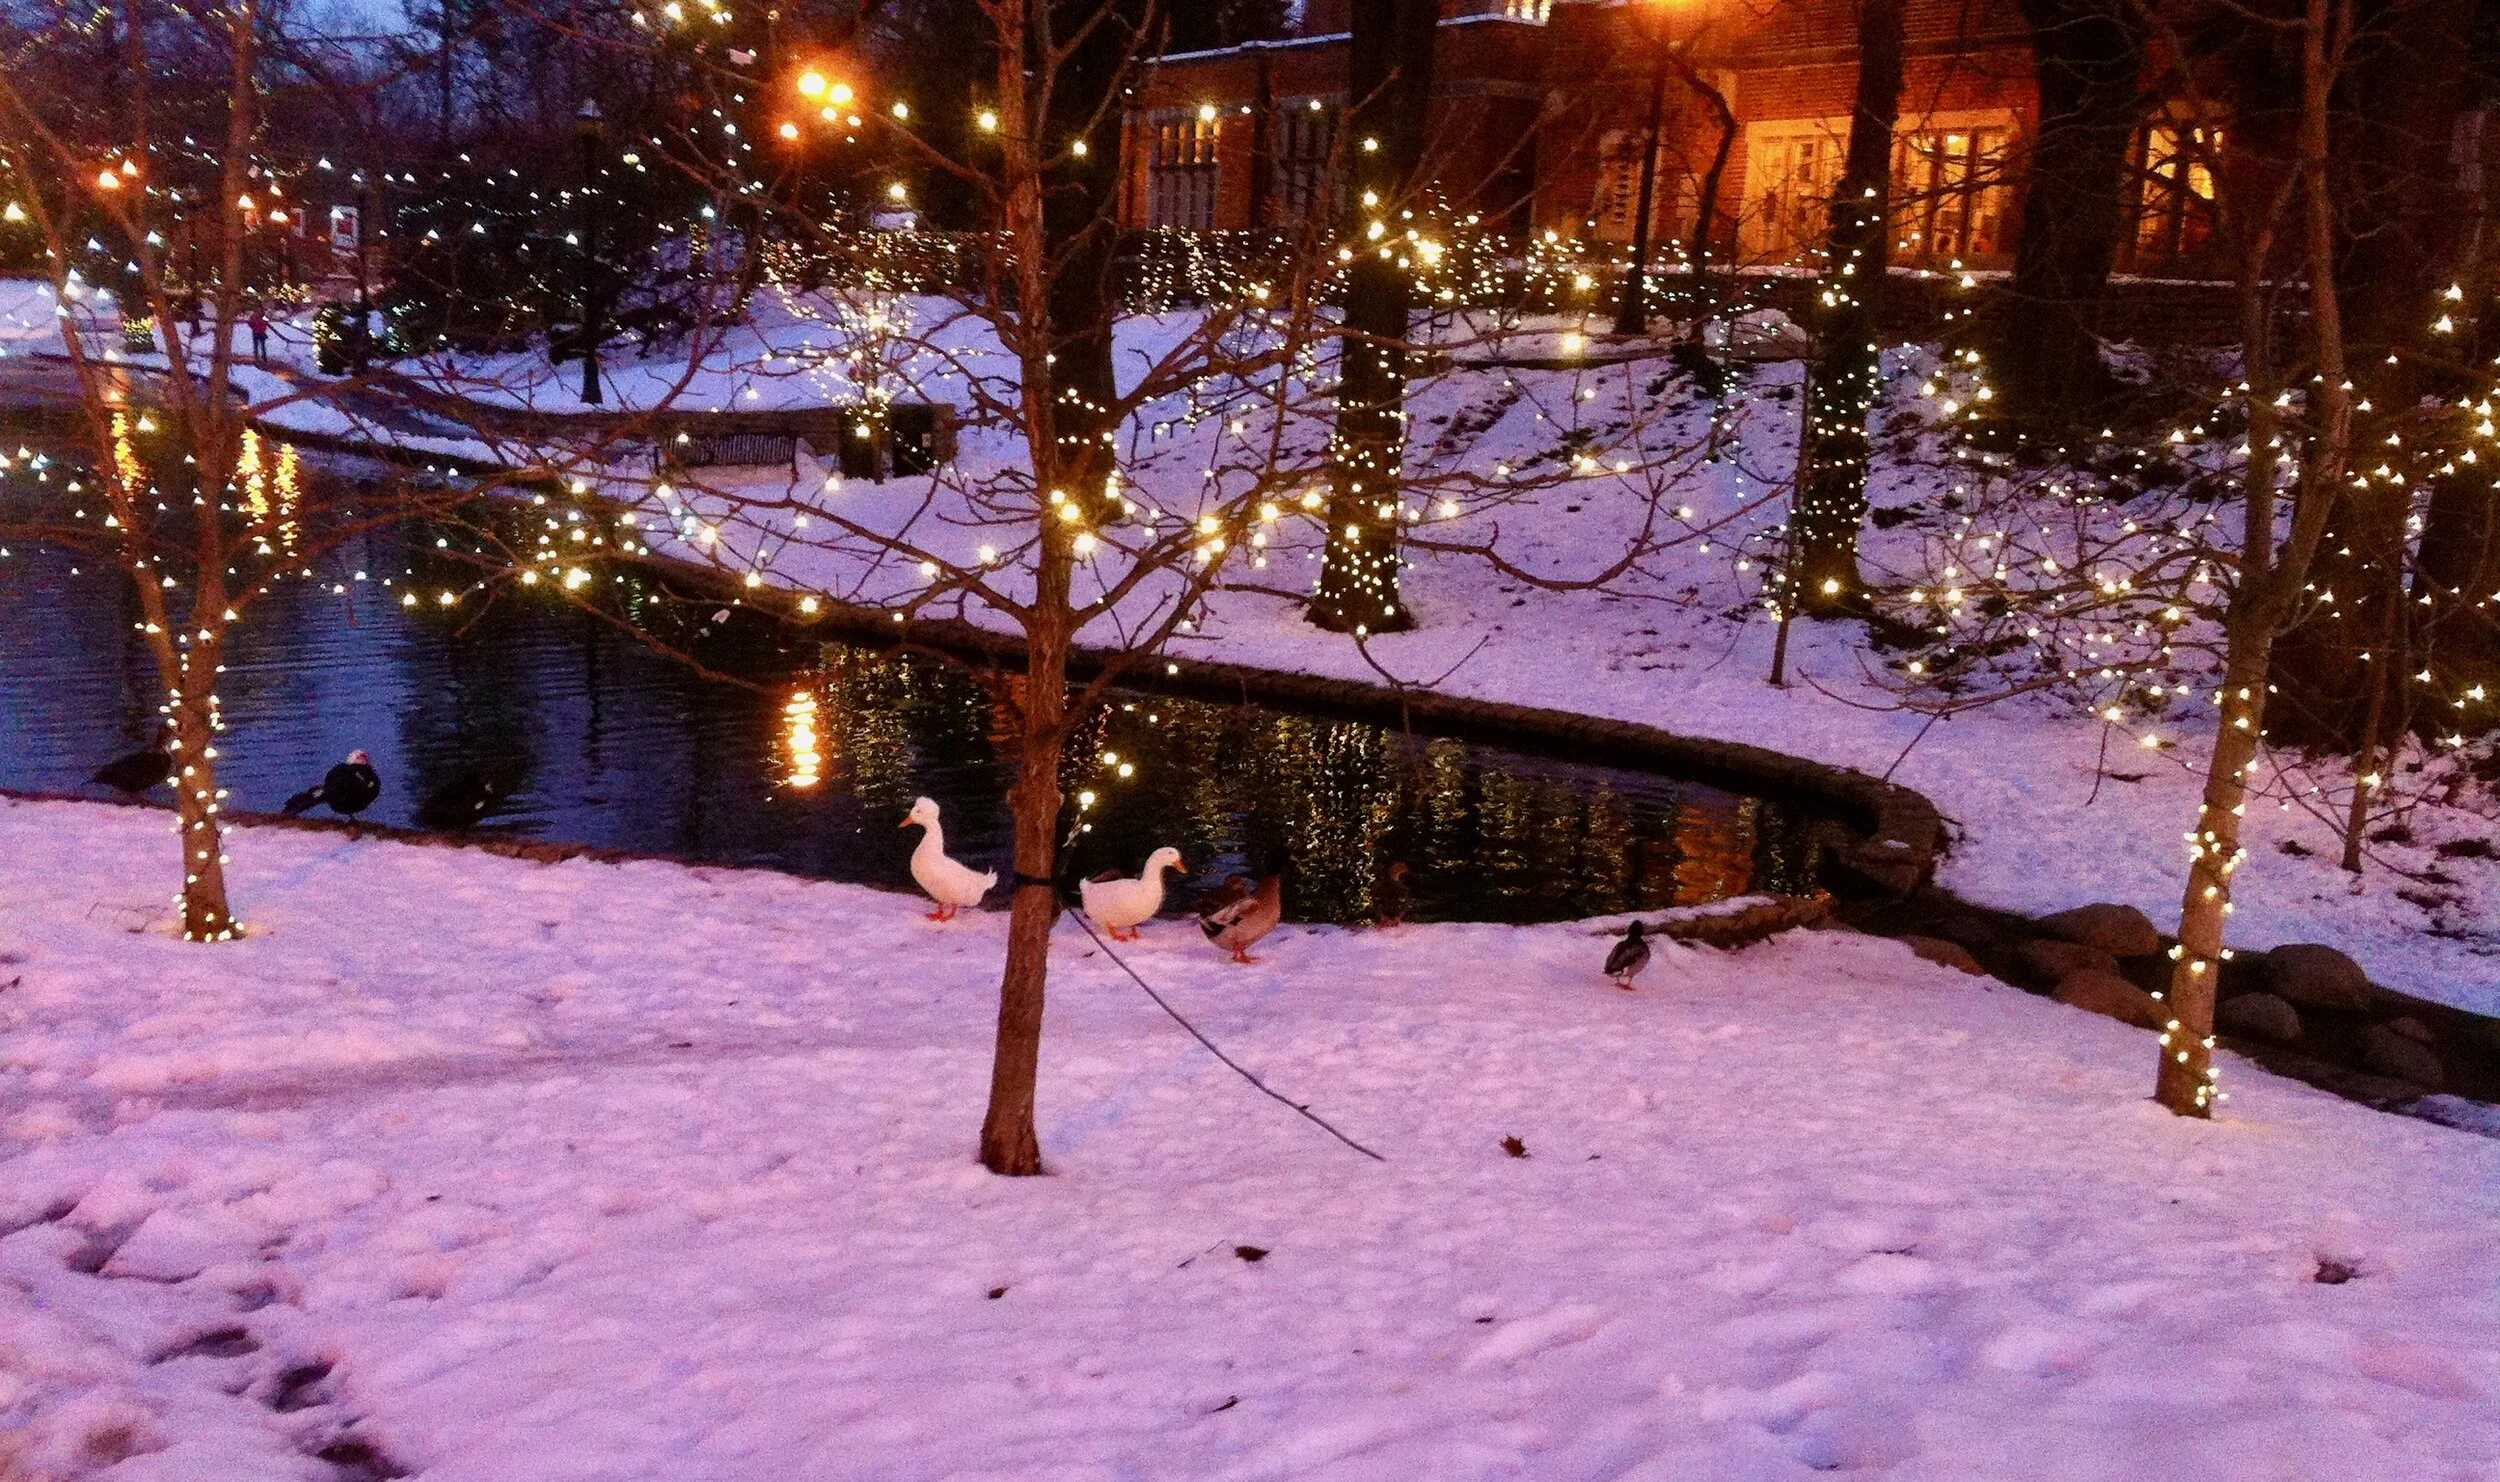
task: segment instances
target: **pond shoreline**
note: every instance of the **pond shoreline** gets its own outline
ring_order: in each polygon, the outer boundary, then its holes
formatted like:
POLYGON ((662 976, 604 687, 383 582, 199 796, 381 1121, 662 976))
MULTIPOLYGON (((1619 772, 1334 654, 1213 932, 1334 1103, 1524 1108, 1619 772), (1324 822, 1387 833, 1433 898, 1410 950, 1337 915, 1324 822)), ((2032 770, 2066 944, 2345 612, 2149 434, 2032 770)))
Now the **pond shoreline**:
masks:
MULTIPOLYGON (((1943 815, 1924 794, 1869 774, 1741 742, 1685 736, 1637 722, 1235 663, 1079 647, 1071 651, 1071 678, 1088 681, 1117 666, 1122 686, 1186 698, 1257 703, 1526 751, 1576 755, 1624 767, 1783 792, 1828 802, 1860 825, 1860 837, 1829 852, 1845 902, 1835 923, 1881 936, 2002 940, 2008 952, 2025 941, 2055 937, 2038 918, 1977 905, 1934 883, 1936 860, 1945 843, 1943 815)), ((622 558, 733 608, 748 608, 800 632, 813 629, 874 650, 922 650, 1002 671, 1021 664, 1022 638, 955 618, 895 621, 896 613, 818 596, 816 612, 800 612, 801 593, 748 587, 729 574, 684 559, 647 554, 622 558)), ((2373 986, 2390 1019, 2431 1020, 2455 1083, 2484 1098, 2500 1092, 2500 1021, 2373 986)), ((2328 1060, 2299 1047, 2225 1037, 2225 1043, 2280 1073, 2381 1110, 2401 1110, 2437 1090, 2392 1079, 2342 1053, 2328 1060)), ((373 836, 436 845, 453 844, 540 862, 664 860, 700 869, 773 867, 705 864, 656 853, 478 834, 446 835, 366 825, 373 836)), ((444 455, 254 420, 264 434, 308 448, 443 472, 444 455)), ((236 813, 239 824, 342 830, 345 823, 236 813)), ((1998 965, 2005 952, 1987 952, 1990 975, 2036 994, 2043 988, 1998 965)), ((0 798, 99 801, 90 797, 0 789, 0 798)), ((469 473, 528 474, 527 468, 472 464, 469 473)))
MULTIPOLYGON (((1931 882, 1944 835, 1942 814, 1925 795, 1861 772, 1741 742, 1684 736, 1642 723, 1249 665, 1160 654, 1140 657, 1080 644, 1071 649, 1071 677, 1090 681, 1118 664, 1124 686, 1186 698, 1248 701, 1515 749, 1584 755, 1614 764, 1790 793, 1833 803, 1859 821, 1864 837, 1833 855, 1838 866, 1880 891, 1898 895, 1931 882)), ((1019 636, 958 619, 914 619, 898 624, 893 612, 818 596, 816 612, 800 612, 801 593, 747 587, 726 573, 680 558, 647 554, 620 558, 641 568, 703 590, 708 599, 761 611, 796 630, 819 629, 872 649, 920 648, 1001 668, 1021 662, 1025 645, 1019 636)), ((255 431, 299 447, 424 470, 487 476, 530 475, 533 470, 402 447, 389 442, 291 427, 283 421, 253 417, 255 431)), ((628 512, 620 501, 584 495, 618 512, 628 512)))

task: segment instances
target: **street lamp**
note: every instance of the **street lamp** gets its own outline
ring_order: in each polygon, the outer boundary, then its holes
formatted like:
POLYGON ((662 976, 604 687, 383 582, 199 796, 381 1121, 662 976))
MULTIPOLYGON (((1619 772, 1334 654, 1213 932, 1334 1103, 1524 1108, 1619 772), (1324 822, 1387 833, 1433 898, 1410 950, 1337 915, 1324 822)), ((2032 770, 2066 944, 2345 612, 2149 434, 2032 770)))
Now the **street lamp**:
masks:
POLYGON ((1646 285, 1657 166, 1663 119, 1663 103, 1669 68, 1668 33, 1665 3, 1659 3, 1653 58, 1631 262, 1615 326, 1617 335, 1636 336, 1647 334, 1648 308, 1646 285))
POLYGON ((602 115, 595 100, 585 98, 577 114, 577 133, 581 149, 581 350, 583 365, 581 401, 594 406, 602 403, 598 349, 601 340, 597 283, 598 223, 595 182, 603 130, 602 115))

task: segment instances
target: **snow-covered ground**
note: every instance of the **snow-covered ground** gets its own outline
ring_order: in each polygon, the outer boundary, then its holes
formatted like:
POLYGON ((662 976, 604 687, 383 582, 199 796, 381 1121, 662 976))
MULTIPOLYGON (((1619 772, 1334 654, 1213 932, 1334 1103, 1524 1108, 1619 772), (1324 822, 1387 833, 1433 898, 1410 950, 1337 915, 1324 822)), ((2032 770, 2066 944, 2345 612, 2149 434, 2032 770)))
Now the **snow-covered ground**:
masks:
POLYGON ((1800 933, 1733 955, 1677 950, 1626 996, 1602 982, 1591 927, 1286 928, 1250 968, 1223 963, 1186 923, 1153 925, 1131 960, 1234 1053, 1387 1157, 1369 1163, 1234 1080, 1063 926, 1043 1060, 1042 1137, 1055 1177, 998 1181, 973 1165, 1004 917, 927 923, 915 899, 767 874, 588 862, 547 865, 299 831, 248 830, 233 841, 244 943, 204 949, 170 939, 164 814, 90 805, 0 803, 0 1477, 328 1478, 312 1454, 348 1438, 428 1481, 789 1477, 1664 1478, 2423 1479, 2500 1479, 2500 1142, 2359 1108, 2224 1057, 2225 1118, 2191 1124, 2152 1107, 2147 1035, 1846 933, 1800 933))
MULTIPOLYGON (((1552 592, 1505 579, 1472 557, 1419 555, 1405 579, 1420 631, 1372 640, 1372 657, 1396 674, 1458 693, 1644 722, 1685 734, 1741 740, 1892 777, 1937 801, 1957 830, 1941 879, 1974 901, 2035 913, 2115 899, 2175 922, 2211 718, 2191 705, 2169 723, 2103 726, 2071 695, 2038 695, 1935 722, 1902 706, 1897 682, 1872 662, 1857 626, 1795 628, 1787 689, 1766 684, 1775 629, 1761 607, 1761 537, 1784 511, 1763 501, 1793 460, 1795 366, 1753 370, 1722 430, 1742 444, 1742 456, 1704 463, 1692 453, 1714 408, 1697 400, 1642 427, 1659 460, 1626 478, 1604 468, 1511 505, 1490 501, 1422 533, 1465 541, 1498 526, 1509 559, 1559 579, 1585 575, 1618 555, 1653 483, 1712 535, 1655 555, 1607 592, 1552 592)), ((2346 768, 2276 757, 2270 797, 2252 805, 2233 941, 2246 948, 2325 940, 2353 954, 2386 986, 2500 1014, 2500 859, 2439 855, 2436 846, 2493 837, 2495 804, 2487 786, 2421 800, 2409 820, 2411 842, 2374 842, 2372 868, 2356 881, 2334 867, 2346 768)), ((851 394, 855 353, 935 395, 961 397, 963 374, 995 359, 977 328, 940 305, 889 304, 897 319, 869 335, 816 301, 764 295, 753 335, 698 366, 657 362, 612 365, 612 396, 630 405, 676 396, 686 408, 797 405, 851 394)), ((665 553, 844 598, 901 602, 928 584, 913 562, 810 547, 790 526, 794 505, 722 516, 724 502, 682 489, 661 500, 638 469, 604 491, 643 507, 640 535, 665 553)), ((1449 459, 1481 468, 1551 450, 1583 391, 1602 392, 1589 415, 1607 416, 1655 366, 1569 371, 1477 371, 1441 377, 1420 392, 1415 410, 1419 459, 1449 439, 1449 459), (1498 407, 1491 426, 1462 438, 1448 429, 1498 407), (1506 377, 1526 390, 1512 401, 1497 389, 1506 377)), ((1350 641, 1313 635, 1287 598, 1226 592, 1174 647, 1193 656, 1368 680, 1379 676, 1350 641)), ((1000 538, 920 479, 799 492, 871 527, 908 531, 936 557, 974 569, 981 543, 1000 538)), ((1185 518, 1195 514, 1205 468, 1244 458, 1219 417, 1167 424, 1168 440, 1145 439, 1137 489, 1185 518)), ((1925 516, 1866 538, 1872 565, 1915 575, 1945 475, 1884 459, 1871 492, 1878 507, 1925 503, 1925 516)), ((469 391, 561 410, 567 378, 513 357, 458 366, 454 383, 469 391)), ((1277 531, 1271 570, 1236 569, 1236 578, 1294 590, 1309 585, 1311 534, 1289 518, 1277 531)), ((1009 436, 968 428, 959 468, 976 479, 1021 458, 1009 436)), ((1135 319, 1123 333, 1132 365, 1187 331, 1186 315, 1135 319)), ((1898 373, 1887 413, 1935 411, 1898 373)), ((37 342, 51 316, 19 305, 19 340, 37 342)), ((1933 357, 1894 354, 1894 371, 1930 375, 1933 357)), ((793 494, 786 484, 744 488, 778 503, 793 494)), ((343 416, 314 401, 284 415, 343 416)))

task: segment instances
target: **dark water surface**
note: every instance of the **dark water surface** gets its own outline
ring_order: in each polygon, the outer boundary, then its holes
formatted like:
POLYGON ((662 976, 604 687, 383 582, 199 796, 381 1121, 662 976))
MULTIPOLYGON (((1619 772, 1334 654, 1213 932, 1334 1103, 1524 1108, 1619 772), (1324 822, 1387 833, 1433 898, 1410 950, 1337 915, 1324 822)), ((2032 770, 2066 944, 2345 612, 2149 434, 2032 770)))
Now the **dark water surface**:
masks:
MULTIPOLYGON (((941 802, 951 854, 1009 875, 1004 680, 933 658, 875 653, 753 615, 678 631, 707 666, 738 680, 706 679, 606 620, 534 592, 442 608, 436 594, 465 579, 433 556, 431 534, 398 528, 362 538, 331 562, 345 591, 281 586, 235 630, 222 695, 227 725, 221 780, 239 810, 271 810, 353 748, 370 751, 386 788, 369 818, 404 825, 427 793, 473 769, 505 785, 510 801, 487 825, 533 836, 849 880, 905 884, 912 835, 895 826, 917 794, 941 802)), ((1291 862, 1288 910, 1299 920, 1368 920, 1386 863, 1407 862, 1417 919, 1548 920, 1813 886, 1829 818, 1791 800, 1751 797, 1690 781, 1264 708, 1126 692, 1088 721, 1067 767, 1069 793, 1094 793, 1072 852, 1073 874, 1137 866, 1155 845, 1179 846, 1198 888, 1281 857, 1291 862)), ((150 737, 159 697, 124 578, 61 553, 20 548, 0 566, 0 786, 76 791, 97 765, 150 737)), ((333 476, 306 460, 264 449, 271 481, 333 476)))

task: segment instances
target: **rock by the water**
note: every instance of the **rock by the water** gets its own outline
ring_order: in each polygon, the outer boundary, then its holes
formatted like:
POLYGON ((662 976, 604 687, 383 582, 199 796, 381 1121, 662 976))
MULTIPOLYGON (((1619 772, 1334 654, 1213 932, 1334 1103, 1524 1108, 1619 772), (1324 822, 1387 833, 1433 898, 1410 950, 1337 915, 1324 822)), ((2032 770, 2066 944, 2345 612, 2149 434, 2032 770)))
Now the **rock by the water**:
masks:
POLYGON ((2091 903, 2046 917, 2039 923, 2044 930, 2067 942, 2097 948, 2116 957, 2138 956, 2162 950, 2162 939, 2157 927, 2142 911, 2130 906, 2108 903, 2091 903))
POLYGON ((2047 983, 2057 983, 2076 973, 2088 970, 2114 974, 2120 972, 2116 956, 2102 949, 2056 938, 2038 938, 2023 943, 2017 948, 2016 957, 2023 967, 2047 983))
POLYGON ((1899 939, 1915 956, 1932 963, 1956 969, 1970 975, 1985 976, 1987 971, 1967 949, 1956 943, 1933 937, 1910 935, 1899 939))
POLYGON ((2295 1042, 2302 1035, 2302 1026, 2296 1007, 2272 993, 2257 992, 2239 995, 2223 1001, 2216 1010, 2216 1025, 2223 1033, 2279 1043, 2295 1042))
POLYGON ((2072 974, 2059 983, 2054 995, 2058 1001, 2144 1028, 2159 1028, 2166 1020, 2163 1004, 2116 973, 2088 969, 2072 974))
POLYGON ((2374 1024, 2363 1027, 2358 1039, 2363 1065, 2373 1073, 2404 1081, 2431 1091, 2441 1090, 2445 1083, 2444 1067, 2438 1055, 2429 1048, 2383 1025, 2374 1024))
POLYGON ((2371 1002, 2370 984, 2362 968, 2351 958, 2337 949, 2319 944, 2288 944, 2264 953, 2269 990, 2298 1007, 2339 1012, 2367 1011, 2371 1002))

